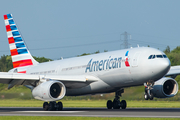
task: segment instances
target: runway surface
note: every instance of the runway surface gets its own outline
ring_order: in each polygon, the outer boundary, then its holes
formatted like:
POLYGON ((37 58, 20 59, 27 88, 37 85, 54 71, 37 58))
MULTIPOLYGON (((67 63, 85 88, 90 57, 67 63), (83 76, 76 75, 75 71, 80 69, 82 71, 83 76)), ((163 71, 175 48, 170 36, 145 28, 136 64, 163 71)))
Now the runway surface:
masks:
POLYGON ((43 109, 38 107, 1 107, 0 110, 0 116, 78 116, 97 117, 157 117, 176 118, 180 118, 180 108, 128 108, 124 110, 121 109, 117 110, 109 110, 105 108, 64 108, 63 111, 43 111, 43 109))

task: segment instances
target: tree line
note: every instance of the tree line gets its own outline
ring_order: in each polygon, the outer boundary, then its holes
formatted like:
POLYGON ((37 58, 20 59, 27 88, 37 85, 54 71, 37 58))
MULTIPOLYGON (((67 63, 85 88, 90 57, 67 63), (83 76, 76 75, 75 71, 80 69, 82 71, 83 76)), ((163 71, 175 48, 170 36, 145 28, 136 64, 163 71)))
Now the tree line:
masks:
MULTIPOLYGON (((11 69, 13 68, 12 60, 10 55, 3 55, 2 57, 1 55, 0 62, 0 71, 3 72, 7 72, 11 69)), ((37 57, 33 56, 34 59, 40 63, 45 62, 51 61, 53 60, 48 58, 42 57, 37 57)))

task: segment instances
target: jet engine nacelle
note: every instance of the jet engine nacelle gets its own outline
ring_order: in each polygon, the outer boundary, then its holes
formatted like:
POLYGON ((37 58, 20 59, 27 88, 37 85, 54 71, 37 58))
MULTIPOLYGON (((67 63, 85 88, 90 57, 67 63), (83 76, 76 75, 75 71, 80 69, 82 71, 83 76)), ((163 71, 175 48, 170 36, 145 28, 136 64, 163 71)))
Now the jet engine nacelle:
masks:
POLYGON ((170 78, 165 77, 155 82, 152 90, 150 91, 153 93, 154 97, 161 98, 165 98, 172 97, 176 95, 178 91, 178 83, 176 82, 177 81, 171 78, 170 78))
POLYGON ((39 100, 46 101, 57 101, 61 99, 65 96, 66 93, 66 89, 63 83, 59 81, 52 81, 54 80, 50 81, 44 82, 39 85, 32 90, 32 94, 34 98, 39 100))

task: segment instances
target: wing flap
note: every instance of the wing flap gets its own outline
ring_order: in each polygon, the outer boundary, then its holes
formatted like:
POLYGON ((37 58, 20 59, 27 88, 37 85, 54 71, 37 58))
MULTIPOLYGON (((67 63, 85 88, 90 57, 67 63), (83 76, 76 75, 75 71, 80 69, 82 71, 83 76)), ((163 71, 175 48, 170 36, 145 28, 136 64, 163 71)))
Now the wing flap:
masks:
POLYGON ((58 80, 62 82, 64 81, 67 82, 94 82, 99 80, 99 78, 93 76, 87 75, 45 75, 44 77, 45 79, 58 80))

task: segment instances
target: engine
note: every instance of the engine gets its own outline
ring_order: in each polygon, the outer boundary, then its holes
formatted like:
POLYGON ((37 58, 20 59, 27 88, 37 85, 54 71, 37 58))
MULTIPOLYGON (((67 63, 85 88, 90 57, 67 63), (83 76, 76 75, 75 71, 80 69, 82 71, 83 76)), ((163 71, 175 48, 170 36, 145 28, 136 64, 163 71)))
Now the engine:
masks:
POLYGON ((178 91, 178 83, 176 82, 177 81, 171 78, 170 78, 165 77, 155 82, 152 91, 151 89, 151 93, 153 93, 154 97, 161 98, 165 98, 172 97, 176 95, 178 91))
POLYGON ((39 100, 46 101, 57 101, 61 99, 65 96, 66 92, 66 89, 63 83, 59 81, 46 81, 48 82, 44 82, 39 85, 32 90, 32 94, 34 98, 39 100))

